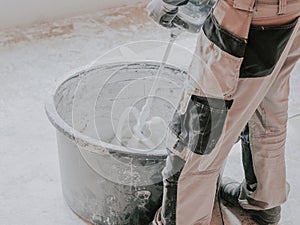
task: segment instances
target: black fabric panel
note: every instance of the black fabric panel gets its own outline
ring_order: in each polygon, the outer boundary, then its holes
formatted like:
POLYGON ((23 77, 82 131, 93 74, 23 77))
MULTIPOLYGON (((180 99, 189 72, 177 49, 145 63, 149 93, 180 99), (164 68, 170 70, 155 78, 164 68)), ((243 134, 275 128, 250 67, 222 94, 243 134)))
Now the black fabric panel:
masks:
POLYGON ((232 101, 229 101, 221 99, 208 98, 197 96, 192 96, 192 100, 196 107, 191 111, 195 111, 198 115, 192 117, 190 122, 196 120, 197 120, 196 125, 193 130, 189 134, 189 142, 188 146, 193 152, 201 155, 210 154, 213 150, 219 140, 222 133, 227 114, 227 110, 231 107, 232 101))
POLYGON ((242 132, 240 138, 241 136, 242 155, 242 157, 244 172, 247 185, 247 189, 250 190, 254 191, 250 186, 257 183, 257 179, 255 173, 254 174, 254 169, 252 155, 250 145, 249 132, 249 128, 248 123, 245 128, 242 132))
POLYGON ((193 95, 188 105, 186 113, 182 115, 177 114, 176 112, 169 127, 178 138, 179 139, 177 145, 173 147, 178 151, 182 151, 184 147, 188 147, 193 152, 201 155, 210 154, 219 140, 223 129, 228 110, 231 106, 233 102, 232 100, 227 100, 211 98, 202 97, 193 95))
POLYGON ((271 74, 283 51, 292 33, 293 29, 296 24, 296 20, 293 23, 284 25, 263 27, 261 26, 251 26, 248 39, 248 43, 245 52, 245 56, 240 69, 240 78, 248 78, 263 77, 271 74))
POLYGON ((243 57, 245 52, 246 46, 246 41, 241 38, 236 36, 230 32, 222 28, 212 13, 210 13, 203 25, 203 30, 208 39, 224 51, 234 56, 239 58, 243 57))

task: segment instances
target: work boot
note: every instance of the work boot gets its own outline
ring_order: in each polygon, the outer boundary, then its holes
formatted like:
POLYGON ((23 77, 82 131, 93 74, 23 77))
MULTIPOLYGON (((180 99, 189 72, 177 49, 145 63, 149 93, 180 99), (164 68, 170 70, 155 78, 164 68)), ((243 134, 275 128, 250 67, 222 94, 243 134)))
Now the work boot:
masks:
MULTIPOLYGON (((222 180, 220 188, 220 193, 219 193, 221 198, 230 205, 234 207, 238 207, 241 208, 240 204, 239 204, 238 200, 241 190, 241 184, 229 178, 222 178, 222 180)), ((250 210, 242 209, 245 211, 250 215, 252 219, 260 225, 277 225, 280 219, 281 213, 281 208, 282 207, 278 206, 273 208, 264 210, 250 210)))

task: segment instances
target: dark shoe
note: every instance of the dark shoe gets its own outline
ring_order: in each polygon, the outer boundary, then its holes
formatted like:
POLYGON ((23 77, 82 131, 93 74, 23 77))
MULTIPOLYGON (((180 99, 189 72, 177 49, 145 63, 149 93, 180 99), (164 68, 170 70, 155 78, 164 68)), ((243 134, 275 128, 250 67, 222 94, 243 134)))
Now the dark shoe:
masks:
POLYGON ((281 214, 281 207, 279 206, 275 207, 270 209, 257 211, 255 210, 247 210, 247 212, 251 215, 252 219, 260 225, 277 225, 280 220, 281 214))
POLYGON ((232 179, 225 177, 221 179, 220 191, 219 195, 220 194, 221 199, 222 199, 231 206, 238 207, 240 207, 238 200, 240 193, 241 188, 241 184, 232 179))
MULTIPOLYGON (((226 202, 232 206, 241 208, 241 207, 238 201, 238 198, 240 194, 241 188, 241 184, 229 178, 222 178, 220 189, 220 197, 226 202)), ((282 207, 278 206, 273 208, 265 210, 248 210, 242 209, 244 210, 250 215, 252 219, 260 225, 275 225, 279 222, 281 214, 281 208, 282 207)))

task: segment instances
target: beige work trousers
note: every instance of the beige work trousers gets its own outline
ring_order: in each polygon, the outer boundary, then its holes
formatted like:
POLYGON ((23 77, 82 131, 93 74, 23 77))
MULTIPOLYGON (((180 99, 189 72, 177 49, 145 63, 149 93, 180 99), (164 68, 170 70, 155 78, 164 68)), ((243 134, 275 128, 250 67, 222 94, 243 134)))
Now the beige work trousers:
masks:
MULTIPOLYGON (((280 3, 271 0, 259 1, 253 7, 250 0, 248 5, 243 1, 229 1, 219 0, 212 14, 220 26, 249 45, 257 46, 255 42, 248 38, 249 32, 264 31, 269 29, 270 33, 280 30, 290 33, 277 59, 274 64, 266 68, 255 64, 264 61, 264 57, 269 57, 273 52, 262 52, 262 58, 258 59, 252 56, 244 70, 240 69, 247 57, 233 54, 221 43, 215 44, 208 37, 209 30, 200 33, 194 59, 192 63, 186 93, 189 98, 184 97, 179 108, 180 130, 170 129, 168 150, 169 154, 163 174, 164 180, 164 191, 162 207, 157 213, 153 222, 154 225, 209 225, 211 220, 213 205, 216 192, 216 184, 223 163, 243 128, 248 124, 249 130, 249 138, 252 156, 253 168, 257 181, 255 191, 249 191, 246 187, 246 180, 239 201, 242 207, 246 209, 261 210, 279 206, 287 200, 288 188, 286 180, 285 157, 285 148, 290 74, 300 56, 300 21, 298 21, 300 10, 300 1, 280 1, 280 3), (250 28, 244 25, 248 23, 238 17, 245 12, 250 13, 248 19, 252 23, 257 25, 250 28), (216 99, 224 99, 224 105, 220 104, 216 99), (196 126, 194 118, 198 113, 198 123, 196 126), (203 116, 206 109, 210 118, 203 116), (207 126, 211 130, 205 134, 207 126), (196 138, 193 143, 190 138, 196 138), (255 63, 251 64, 253 58, 255 63)), ((254 54, 251 49, 244 54, 254 54)), ((263 48, 266 43, 259 43, 263 48)))

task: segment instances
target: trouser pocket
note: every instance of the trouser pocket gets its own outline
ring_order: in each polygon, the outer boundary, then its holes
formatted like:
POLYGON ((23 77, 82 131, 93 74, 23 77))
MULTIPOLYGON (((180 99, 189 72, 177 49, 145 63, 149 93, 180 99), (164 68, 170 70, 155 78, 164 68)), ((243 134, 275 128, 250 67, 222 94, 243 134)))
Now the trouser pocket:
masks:
POLYGON ((189 71, 189 81, 194 90, 190 91, 192 93, 196 95, 207 96, 215 98, 219 98, 230 99, 236 89, 238 81, 240 68, 243 58, 246 46, 245 40, 222 28, 212 13, 211 13, 206 20, 200 33, 196 49, 189 71))
POLYGON ((214 148, 219 140, 222 133, 228 110, 232 104, 232 100, 227 100, 211 98, 202 97, 193 95, 190 100, 186 111, 183 115, 176 112, 170 124, 169 128, 173 135, 177 137, 177 142, 171 147, 176 151, 180 152, 186 147, 193 152, 199 154, 203 155, 211 153, 214 148))
POLYGON ((250 29, 248 41, 245 51, 245 56, 240 69, 240 78, 248 78, 263 77, 271 74, 275 67, 290 38, 296 24, 297 20, 293 22, 288 24, 272 26, 262 26, 252 25, 250 29))

